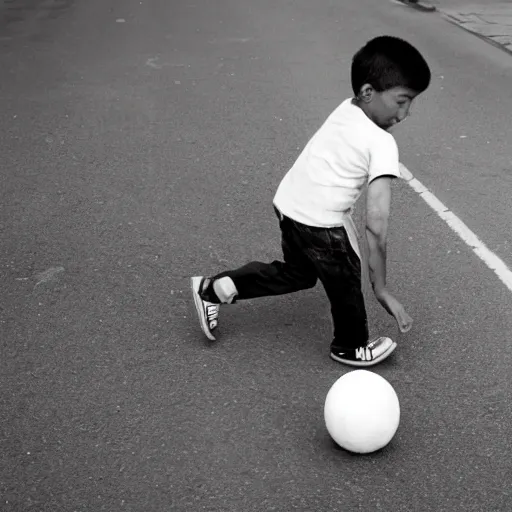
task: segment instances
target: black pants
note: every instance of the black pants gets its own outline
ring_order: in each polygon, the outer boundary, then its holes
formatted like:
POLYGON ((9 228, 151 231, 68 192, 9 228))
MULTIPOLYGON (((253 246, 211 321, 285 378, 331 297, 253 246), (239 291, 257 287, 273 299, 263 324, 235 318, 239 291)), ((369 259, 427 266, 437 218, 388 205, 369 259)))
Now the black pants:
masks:
POLYGON ((331 228, 322 228, 307 226, 284 216, 276 210, 279 219, 282 238, 283 261, 274 261, 270 263, 251 262, 235 270, 226 271, 214 276, 214 280, 228 275, 233 280, 238 292, 236 300, 250 299, 259 297, 285 294, 314 287, 318 279, 322 283, 330 301, 334 328, 334 337, 332 346, 346 349, 366 345, 368 338, 368 328, 366 312, 361 286, 361 261, 351 246, 345 227, 331 228))

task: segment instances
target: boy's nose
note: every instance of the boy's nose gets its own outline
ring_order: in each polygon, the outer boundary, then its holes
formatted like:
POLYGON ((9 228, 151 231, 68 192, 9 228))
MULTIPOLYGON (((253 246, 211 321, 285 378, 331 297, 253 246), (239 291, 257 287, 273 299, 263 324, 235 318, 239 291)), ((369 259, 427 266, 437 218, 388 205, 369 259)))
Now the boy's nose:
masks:
POLYGON ((408 109, 400 109, 396 117, 398 121, 401 122, 408 117, 409 113, 408 109))

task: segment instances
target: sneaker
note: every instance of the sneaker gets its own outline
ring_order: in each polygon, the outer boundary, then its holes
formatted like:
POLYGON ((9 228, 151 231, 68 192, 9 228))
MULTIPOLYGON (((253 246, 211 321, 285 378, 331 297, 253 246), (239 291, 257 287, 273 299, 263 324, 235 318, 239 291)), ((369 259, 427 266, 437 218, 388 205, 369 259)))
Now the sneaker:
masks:
POLYGON ((346 349, 331 347, 331 351, 330 355, 333 360, 352 366, 363 367, 367 367, 372 366, 386 359, 395 349, 397 344, 387 337, 380 337, 368 343, 368 345, 359 347, 355 349, 346 349))
POLYGON ((220 305, 204 300, 201 296, 201 294, 208 283, 208 279, 201 276, 191 277, 191 287, 195 305, 202 330, 209 340, 216 341, 216 339, 212 332, 217 328, 220 305))

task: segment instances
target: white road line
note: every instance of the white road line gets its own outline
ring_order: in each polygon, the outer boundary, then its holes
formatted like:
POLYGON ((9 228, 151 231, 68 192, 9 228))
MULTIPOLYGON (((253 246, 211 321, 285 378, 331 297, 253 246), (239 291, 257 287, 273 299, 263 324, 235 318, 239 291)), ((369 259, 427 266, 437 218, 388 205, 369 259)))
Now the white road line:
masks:
POLYGON ((489 268, 495 272, 498 277, 505 285, 512 293, 512 272, 500 258, 487 248, 483 242, 452 212, 433 194, 420 182, 415 178, 405 166, 401 163, 401 172, 404 179, 448 225, 473 251, 489 268))

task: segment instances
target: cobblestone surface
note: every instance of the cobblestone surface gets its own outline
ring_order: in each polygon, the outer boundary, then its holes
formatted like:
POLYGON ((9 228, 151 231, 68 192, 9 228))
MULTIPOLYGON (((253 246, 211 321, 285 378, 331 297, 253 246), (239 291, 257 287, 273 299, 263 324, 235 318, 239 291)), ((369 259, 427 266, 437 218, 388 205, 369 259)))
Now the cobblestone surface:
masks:
POLYGON ((465 29, 487 39, 494 44, 501 46, 512 53, 512 2, 494 2, 490 1, 477 3, 462 3, 458 0, 437 0, 432 2, 441 14, 451 21, 465 29))

